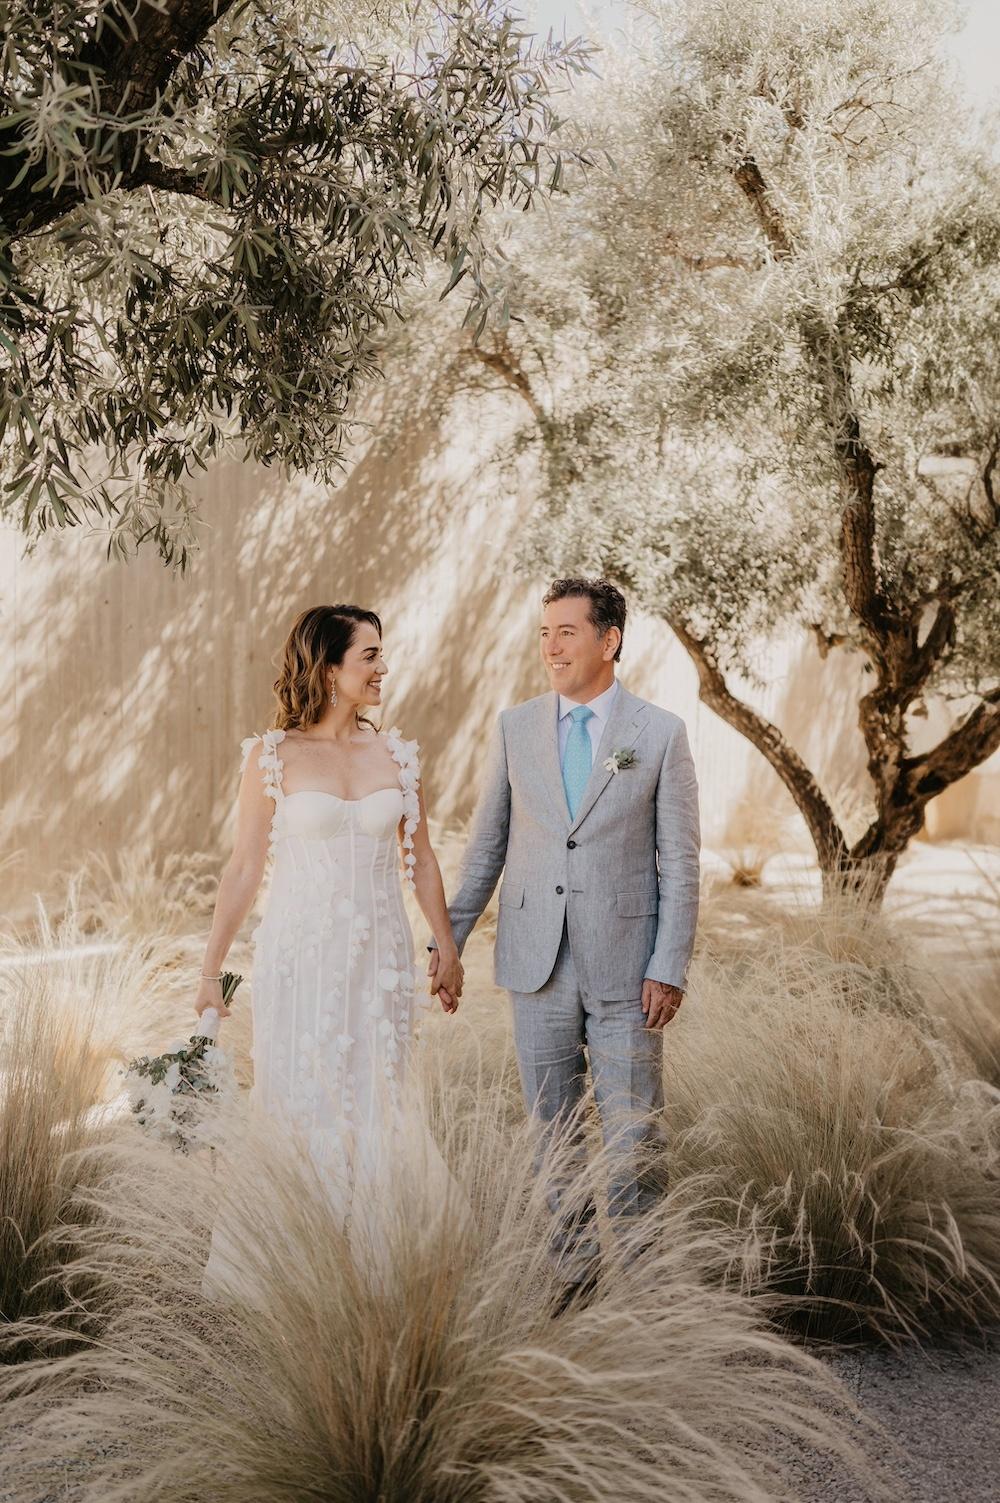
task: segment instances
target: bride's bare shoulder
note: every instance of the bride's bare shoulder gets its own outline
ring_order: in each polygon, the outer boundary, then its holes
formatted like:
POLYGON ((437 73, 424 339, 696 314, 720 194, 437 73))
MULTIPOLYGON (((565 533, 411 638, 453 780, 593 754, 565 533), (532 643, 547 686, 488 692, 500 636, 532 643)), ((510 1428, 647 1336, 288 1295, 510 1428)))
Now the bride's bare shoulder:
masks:
POLYGON ((311 743, 315 743, 316 739, 297 727, 290 727, 285 729, 282 735, 282 741, 281 752, 284 757, 290 750, 294 759, 298 757, 298 747, 307 748, 305 755, 310 756, 308 749, 311 743))
POLYGON ((372 723, 367 722, 369 729, 365 738, 367 744, 388 758, 392 759, 392 734, 383 728, 376 727, 372 723))

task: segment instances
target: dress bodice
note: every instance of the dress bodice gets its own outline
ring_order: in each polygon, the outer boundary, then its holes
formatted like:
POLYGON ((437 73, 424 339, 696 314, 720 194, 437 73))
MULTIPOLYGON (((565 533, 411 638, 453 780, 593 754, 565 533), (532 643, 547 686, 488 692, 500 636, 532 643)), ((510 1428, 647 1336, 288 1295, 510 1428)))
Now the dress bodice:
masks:
POLYGON ((283 729, 272 729, 243 739, 241 773, 258 741, 262 748, 257 762, 263 773, 264 787, 275 803, 269 835, 269 848, 273 857, 283 845, 305 840, 330 842, 335 865, 347 860, 353 870, 359 857, 366 866, 369 860, 383 872, 389 871, 392 841, 402 819, 403 873, 408 884, 413 888, 413 835, 419 821, 419 766, 417 741, 405 741, 395 726, 386 733, 386 742, 399 771, 398 787, 382 787, 358 799, 346 799, 322 790, 300 790, 286 794, 283 787, 284 764, 278 749, 286 734, 283 729))
POLYGON ((275 811, 275 827, 277 839, 294 836, 329 840, 354 833, 378 840, 392 840, 403 813, 403 794, 401 789, 387 787, 355 800, 344 800, 333 794, 317 790, 303 790, 284 796, 275 811))

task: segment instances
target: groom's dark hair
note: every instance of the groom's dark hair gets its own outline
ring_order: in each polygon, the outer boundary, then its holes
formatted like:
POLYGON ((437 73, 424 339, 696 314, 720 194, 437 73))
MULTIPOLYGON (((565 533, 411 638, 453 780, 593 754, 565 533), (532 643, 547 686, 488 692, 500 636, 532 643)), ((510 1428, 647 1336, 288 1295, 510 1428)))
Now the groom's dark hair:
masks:
MULTIPOLYGON (((590 602, 588 617, 600 637, 604 636, 610 627, 617 627, 623 639, 627 608, 625 596, 611 581, 603 578, 569 577, 555 580, 543 598, 543 606, 568 597, 587 597, 590 602)), ((616 662, 620 660, 622 646, 620 642, 614 658, 616 662)))

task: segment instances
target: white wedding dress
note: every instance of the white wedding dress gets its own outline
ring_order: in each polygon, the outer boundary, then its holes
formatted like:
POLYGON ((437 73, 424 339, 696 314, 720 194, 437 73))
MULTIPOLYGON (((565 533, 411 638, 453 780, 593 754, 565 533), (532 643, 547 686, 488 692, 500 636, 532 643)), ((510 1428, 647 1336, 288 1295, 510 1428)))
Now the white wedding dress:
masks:
MULTIPOLYGON (((412 934, 402 898, 398 829, 403 820, 403 872, 412 889, 413 837, 419 818, 419 747, 392 728, 385 739, 398 768, 398 784, 350 801, 320 790, 283 791, 282 729, 269 730, 243 740, 241 774, 256 746, 265 789, 275 801, 270 834, 270 882, 263 916, 252 936, 253 1082, 249 1106, 297 1130, 357 1251, 369 1257, 378 1238, 378 1198, 392 1159, 404 1154, 436 1203, 458 1190, 423 1120, 403 1115, 403 1086, 419 1026, 432 1000, 417 984, 412 934)), ((230 1288, 238 1256, 221 1213, 216 1221, 203 1289, 230 1288)))

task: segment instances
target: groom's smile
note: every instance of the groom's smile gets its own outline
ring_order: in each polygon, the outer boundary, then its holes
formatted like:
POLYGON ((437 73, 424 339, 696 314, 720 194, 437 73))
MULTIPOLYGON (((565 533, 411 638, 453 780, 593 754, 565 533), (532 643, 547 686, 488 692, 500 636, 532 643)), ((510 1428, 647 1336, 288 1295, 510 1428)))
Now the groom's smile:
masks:
POLYGON ((614 678, 614 655, 620 640, 619 632, 600 634, 590 616, 590 601, 585 597, 568 596, 552 602, 545 607, 540 628, 540 652, 552 689, 568 698, 584 702, 595 697, 609 687, 614 678))

